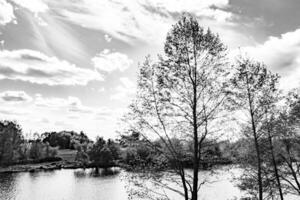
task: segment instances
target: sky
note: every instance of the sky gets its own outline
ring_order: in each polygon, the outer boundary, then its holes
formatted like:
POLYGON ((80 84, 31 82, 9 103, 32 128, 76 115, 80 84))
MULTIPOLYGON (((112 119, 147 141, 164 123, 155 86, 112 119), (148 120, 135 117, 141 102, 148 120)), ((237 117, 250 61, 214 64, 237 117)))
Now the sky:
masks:
POLYGON ((188 12, 194 15, 202 27, 211 29, 214 33, 218 33, 222 41, 233 55, 241 52, 267 64, 270 70, 282 76, 280 84, 281 89, 288 90, 300 86, 300 0, 294 0, 113 0, 0 0, 0 120, 15 120, 21 125, 25 134, 29 136, 36 132, 69 130, 83 131, 90 137, 102 136, 106 138, 114 138, 118 136, 119 120, 124 114, 135 92, 138 63, 142 63, 146 56, 150 55, 154 58, 159 54, 163 53, 163 45, 167 33, 180 17, 183 12, 188 12))

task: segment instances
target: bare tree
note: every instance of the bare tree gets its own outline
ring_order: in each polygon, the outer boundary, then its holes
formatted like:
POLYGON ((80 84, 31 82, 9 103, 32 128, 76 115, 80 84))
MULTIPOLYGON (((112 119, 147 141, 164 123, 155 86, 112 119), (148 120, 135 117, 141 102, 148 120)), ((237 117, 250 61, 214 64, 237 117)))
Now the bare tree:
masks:
POLYGON ((210 144, 208 139, 214 138, 220 128, 217 123, 221 119, 226 101, 229 93, 226 90, 226 82, 227 78, 226 67, 228 66, 226 60, 226 48, 220 41, 218 36, 214 34, 209 30, 204 30, 199 24, 196 19, 189 15, 184 15, 172 28, 167 36, 164 48, 165 56, 160 56, 158 62, 154 62, 148 57, 144 63, 140 66, 138 80, 138 89, 136 98, 131 107, 131 114, 126 117, 131 124, 130 129, 138 132, 150 143, 152 138, 159 138, 164 146, 164 150, 156 149, 168 158, 175 161, 175 166, 172 170, 179 178, 182 190, 177 192, 181 194, 185 200, 197 200, 200 187, 203 183, 203 180, 199 180, 198 174, 205 147, 210 144), (188 142, 192 142, 192 174, 186 174, 180 150, 178 148, 178 141, 183 144, 188 142))
POLYGON ((278 136, 280 151, 278 152, 278 156, 281 161, 279 172, 280 172, 280 177, 283 181, 287 192, 293 194, 300 195, 300 165, 299 161, 300 159, 299 155, 300 145, 299 128, 300 122, 299 124, 300 117, 299 113, 300 103, 300 97, 296 92, 292 92, 287 95, 285 103, 279 115, 276 120, 275 129, 276 133, 278 136))
MULTIPOLYGON (((240 58, 238 61, 235 74, 232 80, 235 90, 236 98, 238 107, 246 112, 250 123, 249 127, 251 134, 247 135, 252 138, 256 154, 255 157, 256 173, 256 177, 258 188, 258 199, 261 200, 263 199, 264 186, 263 179, 263 172, 264 172, 262 159, 263 155, 262 148, 265 148, 266 144, 260 144, 265 137, 266 132, 269 134, 269 144, 272 146, 271 134, 270 129, 266 130, 266 127, 270 128, 270 117, 272 106, 274 106, 276 102, 276 96, 274 95, 276 92, 276 85, 278 76, 268 71, 265 65, 261 63, 255 62, 247 58, 240 58)), ((282 195, 279 179, 277 179, 278 186, 280 194, 282 195)), ((278 166, 274 165, 275 173, 277 173, 277 167, 278 166)))
POLYGON ((270 115, 265 117, 267 117, 265 124, 265 129, 266 135, 268 142, 268 150, 267 154, 268 159, 270 159, 271 166, 273 167, 272 174, 273 172, 276 181, 276 185, 279 193, 280 199, 283 200, 284 198, 283 193, 283 189, 279 172, 280 163, 279 165, 278 160, 278 155, 277 157, 278 148, 275 147, 274 140, 278 140, 278 136, 276 133, 275 127, 276 119, 273 113, 267 113, 269 111, 266 111, 266 116, 267 115, 269 114, 270 115))
MULTIPOLYGON (((278 190, 279 196, 281 200, 284 199, 282 186, 281 179, 279 173, 279 168, 280 164, 279 164, 277 156, 279 149, 275 147, 274 140, 275 140, 276 144, 280 136, 276 130, 276 125, 279 112, 278 106, 279 102, 282 98, 281 99, 280 93, 277 87, 278 79, 279 78, 276 74, 270 77, 271 81, 271 87, 264 92, 264 96, 261 100, 263 108, 265 113, 263 117, 263 123, 261 129, 264 134, 264 137, 267 142, 265 142, 266 147, 265 158, 265 162, 267 163, 267 167, 271 167, 272 169, 270 173, 272 174, 276 182, 276 187, 278 190)), ((265 170, 268 171, 270 170, 265 170)))

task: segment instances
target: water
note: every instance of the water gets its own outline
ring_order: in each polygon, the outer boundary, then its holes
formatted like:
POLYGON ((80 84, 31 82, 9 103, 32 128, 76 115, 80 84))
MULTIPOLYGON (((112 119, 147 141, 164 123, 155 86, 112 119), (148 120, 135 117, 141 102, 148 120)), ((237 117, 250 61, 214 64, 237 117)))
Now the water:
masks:
MULTIPOLYGON (((26 172, 22 173, 4 174, 0 174, 0 199, 3 200, 127 200, 128 198, 127 191, 125 185, 129 183, 124 178, 127 172, 123 171, 115 175, 103 176, 93 176, 90 170, 86 170, 84 171, 80 169, 74 170, 63 169, 63 170, 30 173, 26 172)), ((237 176, 241 171, 238 169, 224 167, 218 170, 213 175, 208 172, 203 171, 199 173, 200 180, 207 179, 208 183, 204 184, 199 193, 200 200, 230 200, 240 197, 244 194, 237 188, 232 180, 234 175, 237 176)), ((171 193, 172 199, 183 199, 171 193)), ((173 182, 168 185, 173 187, 173 182)))
POLYGON ((0 199, 3 200, 97 200, 127 200, 127 195, 124 188, 124 184, 120 179, 119 175, 116 175, 101 177, 90 176, 87 170, 85 174, 80 170, 57 170, 49 172, 25 173, 5 174, 0 174, 0 199))

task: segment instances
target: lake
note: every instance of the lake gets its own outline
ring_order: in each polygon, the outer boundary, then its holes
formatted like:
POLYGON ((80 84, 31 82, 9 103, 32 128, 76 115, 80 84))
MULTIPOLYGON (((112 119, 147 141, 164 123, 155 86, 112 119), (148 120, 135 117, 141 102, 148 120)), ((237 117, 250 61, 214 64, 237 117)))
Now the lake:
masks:
MULTIPOLYGON (((8 174, 10 173, 0 174, 0 199, 3 200, 127 200, 128 196, 125 187, 127 183, 125 176, 127 172, 121 170, 118 174, 106 176, 93 176, 90 170, 74 169, 63 169, 61 170, 29 173, 28 172, 8 174)), ((202 186, 199 196, 201 200, 218 200, 235 199, 235 197, 239 197, 244 194, 235 186, 232 178, 240 173, 239 169, 225 167, 217 170, 213 175, 206 171, 199 172, 200 180, 205 178, 209 180, 209 182, 202 186)), ((176 196, 172 195, 173 199, 179 199, 176 196)))

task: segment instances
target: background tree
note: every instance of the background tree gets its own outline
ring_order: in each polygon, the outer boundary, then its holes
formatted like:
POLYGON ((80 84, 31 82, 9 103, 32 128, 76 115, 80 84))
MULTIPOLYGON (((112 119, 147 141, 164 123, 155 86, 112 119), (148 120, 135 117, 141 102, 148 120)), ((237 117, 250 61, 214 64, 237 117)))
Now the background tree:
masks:
POLYGON ((73 131, 62 131, 60 132, 46 132, 42 134, 42 140, 45 144, 47 142, 53 147, 58 147, 61 149, 76 149, 77 144, 78 145, 81 145, 87 143, 92 143, 92 141, 88 138, 86 134, 85 135, 82 131, 79 133, 77 133, 73 131))
POLYGON ((168 159, 172 159, 175 164, 173 172, 179 176, 181 187, 184 191, 176 191, 183 195, 186 200, 190 199, 194 200, 198 200, 198 194, 201 184, 198 177, 200 162, 203 157, 203 149, 206 144, 207 138, 214 138, 217 130, 216 121, 220 119, 223 107, 228 94, 226 90, 226 68, 227 64, 225 60, 226 50, 225 46, 221 43, 218 36, 214 34, 209 30, 204 30, 199 24, 196 19, 189 15, 184 15, 172 28, 167 36, 164 48, 165 56, 161 56, 158 62, 153 63, 148 56, 145 62, 141 65, 139 71, 137 96, 134 102, 131 106, 131 113, 127 118, 130 125, 130 129, 140 134, 147 141, 151 147, 165 155, 168 159), (183 147, 187 143, 192 142, 192 154, 193 172, 191 176, 186 174, 184 167, 184 161, 178 146, 178 141, 183 147), (159 138, 163 145, 164 151, 158 148, 149 141, 154 138, 159 138), (178 140, 171 140, 175 138, 178 140))
POLYGON ((0 164, 9 164, 16 160, 17 159, 17 155, 18 149, 23 140, 22 131, 20 127, 17 123, 10 121, 0 121, 0 164))
POLYGON ((279 150, 277 154, 277 158, 280 165, 279 171, 280 177, 283 181, 286 192, 289 193, 295 194, 300 196, 300 154, 299 156, 300 148, 300 140, 299 131, 300 119, 299 115, 300 101, 300 97, 296 91, 291 92, 286 96, 284 104, 280 113, 276 120, 275 126, 275 130, 278 136, 277 143, 279 150))
POLYGON ((120 157, 119 152, 118 146, 117 145, 113 140, 109 139, 107 143, 102 137, 98 137, 96 140, 96 141, 88 152, 88 153, 90 160, 91 161, 92 161, 96 168, 96 173, 99 173, 99 167, 107 168, 110 167, 115 164, 116 160, 120 157))
POLYGON ((90 159, 88 153, 90 147, 91 149, 91 143, 85 143, 81 144, 77 144, 76 147, 77 152, 76 154, 75 161, 79 162, 79 163, 83 164, 84 167, 89 163, 90 159))
MULTIPOLYGON (((243 177, 244 181, 249 182, 253 178, 257 180, 257 182, 253 184, 244 183, 243 186, 250 185, 257 189, 258 199, 263 200, 263 191, 267 188, 264 182, 263 166, 263 159, 265 150, 271 150, 266 147, 273 147, 272 140, 271 129, 273 125, 271 123, 273 116, 274 118, 272 111, 275 105, 278 101, 276 83, 277 85, 278 76, 269 72, 264 64, 253 61, 248 58, 240 58, 237 62, 235 74, 233 76, 232 82, 234 86, 234 91, 236 95, 236 104, 238 108, 246 112, 247 119, 249 123, 245 125, 244 132, 246 136, 252 138, 254 150, 255 150, 255 156, 250 156, 248 160, 249 164, 255 164, 256 171, 256 175, 251 177, 243 177), (268 140, 263 140, 268 137, 268 140)), ((282 198, 282 193, 279 179, 276 179, 277 181, 279 192, 282 198)), ((273 162, 275 172, 278 176, 276 163, 273 162)), ((266 177, 265 178, 270 182, 270 178, 266 177)), ((270 154, 274 153, 272 148, 270 154)))
POLYGON ((95 163, 101 165, 99 164, 104 164, 100 162, 103 160, 101 160, 101 156, 102 150, 104 147, 106 143, 106 141, 101 137, 97 137, 96 141, 92 147, 91 148, 89 152, 89 156, 91 161, 95 163))
POLYGON ((31 145, 29 153, 31 159, 35 160, 39 159, 43 157, 43 143, 39 140, 33 140, 35 141, 31 141, 31 145))

